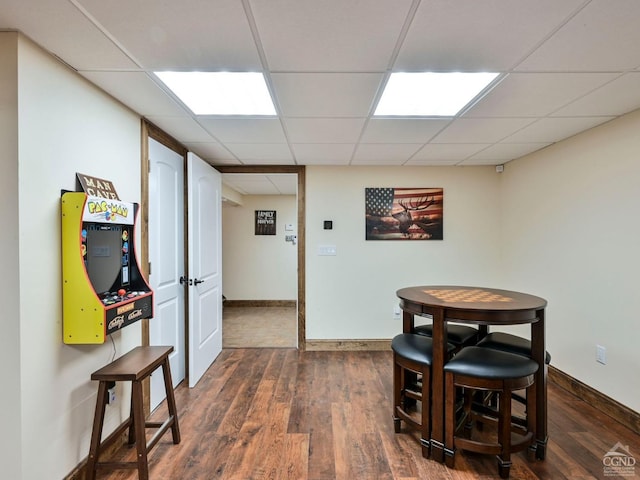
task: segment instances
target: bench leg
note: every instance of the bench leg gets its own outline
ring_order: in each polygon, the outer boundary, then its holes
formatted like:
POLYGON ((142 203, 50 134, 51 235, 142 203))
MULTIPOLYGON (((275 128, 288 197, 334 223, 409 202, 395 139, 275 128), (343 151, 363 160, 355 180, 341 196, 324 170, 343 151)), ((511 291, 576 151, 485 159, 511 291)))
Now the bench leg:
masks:
POLYGON ((143 404, 142 385, 140 381, 132 381, 132 393, 133 419, 134 423, 137 455, 138 473, 139 480, 149 480, 148 468, 147 451, 145 428, 145 420, 143 404))
POLYGON ((177 411, 171 374, 169 360, 167 356, 162 365, 166 393, 167 403, 169 415, 173 417, 173 422, 171 427, 172 431, 173 443, 177 444, 181 442, 179 427, 177 411))
POLYGON ((107 389, 106 382, 100 380, 96 402, 96 406, 89 453, 87 462, 86 473, 86 480, 95 480, 96 472, 96 465, 98 461, 100 443, 102 434, 103 427, 108 393, 107 389))
POLYGON ((136 440, 135 431, 135 420, 134 422, 135 417, 134 396, 132 390, 130 401, 130 409, 128 435, 128 445, 130 446, 134 445, 136 440))

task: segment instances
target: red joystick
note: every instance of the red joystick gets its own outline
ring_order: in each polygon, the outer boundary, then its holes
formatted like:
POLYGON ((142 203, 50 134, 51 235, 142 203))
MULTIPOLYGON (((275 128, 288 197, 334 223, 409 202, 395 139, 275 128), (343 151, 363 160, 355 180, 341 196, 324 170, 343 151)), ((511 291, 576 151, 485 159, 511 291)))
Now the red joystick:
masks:
POLYGON ((126 292, 126 290, 124 289, 119 289, 117 293, 121 297, 125 296, 126 292))

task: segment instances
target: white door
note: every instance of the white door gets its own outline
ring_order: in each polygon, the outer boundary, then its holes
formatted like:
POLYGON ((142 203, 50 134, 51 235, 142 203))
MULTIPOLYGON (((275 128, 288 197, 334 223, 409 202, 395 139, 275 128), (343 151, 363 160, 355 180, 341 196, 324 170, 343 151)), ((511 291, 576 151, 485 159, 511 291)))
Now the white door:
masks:
MULTIPOLYGON (((179 279, 185 274, 184 261, 184 157, 151 138, 149 142, 150 171, 149 176, 149 256, 151 267, 149 280, 154 293, 155 306, 154 311, 154 318, 149 321, 150 345, 171 345, 175 348, 170 357, 170 366, 174 387, 185 379, 185 290, 179 279)), ((156 408, 165 397, 164 381, 161 369, 156 371, 151 378, 151 409, 156 408)))
POLYGON ((189 386, 193 387, 222 350, 222 286, 221 227, 221 174, 192 153, 188 153, 187 161, 188 189, 188 200, 189 276, 192 283, 189 287, 189 386))

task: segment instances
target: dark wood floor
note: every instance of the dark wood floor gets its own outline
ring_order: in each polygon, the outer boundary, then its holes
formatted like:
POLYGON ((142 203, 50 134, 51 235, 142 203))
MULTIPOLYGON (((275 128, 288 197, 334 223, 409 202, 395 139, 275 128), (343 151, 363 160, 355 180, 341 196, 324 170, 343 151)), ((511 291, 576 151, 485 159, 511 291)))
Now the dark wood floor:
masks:
MULTIPOLYGON (((229 349, 224 351, 193 390, 181 385, 176 391, 182 437, 180 445, 172 445, 170 434, 166 434, 150 455, 150 479, 155 480, 263 479, 366 480, 395 480, 443 479, 462 480, 498 478, 494 458, 466 453, 458 455, 455 470, 422 458, 416 436, 408 433, 394 434, 391 416, 391 352, 299 352, 293 349, 229 349)), ((549 442, 546 460, 529 463, 524 453, 513 454, 512 479, 606 479, 630 477, 604 477, 603 456, 619 442, 640 460, 640 436, 551 383, 548 388, 549 406, 549 442)), ((98 480, 132 480, 137 478, 136 471, 99 472, 98 480)), ((132 457, 133 450, 124 447, 120 457, 132 457)), ((159 418, 165 416, 164 404, 153 415, 159 418)), ((640 477, 640 466, 636 466, 633 479, 640 477)))

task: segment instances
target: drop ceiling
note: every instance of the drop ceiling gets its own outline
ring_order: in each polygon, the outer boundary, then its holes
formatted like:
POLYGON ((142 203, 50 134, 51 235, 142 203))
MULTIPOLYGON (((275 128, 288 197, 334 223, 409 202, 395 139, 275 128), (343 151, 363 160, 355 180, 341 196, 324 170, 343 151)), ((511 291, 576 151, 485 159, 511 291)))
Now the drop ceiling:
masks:
POLYGON ((171 135, 212 165, 500 165, 603 123, 640 107, 640 3, 636 0, 367 0, 58 0, 3 0, 0 6, 0 30, 18 30, 72 67, 80 74, 171 135), (501 75, 487 94, 453 118, 372 118, 373 110, 391 71, 496 71, 501 75), (279 115, 270 118, 195 116, 164 88, 152 72, 162 70, 263 71, 279 115))

